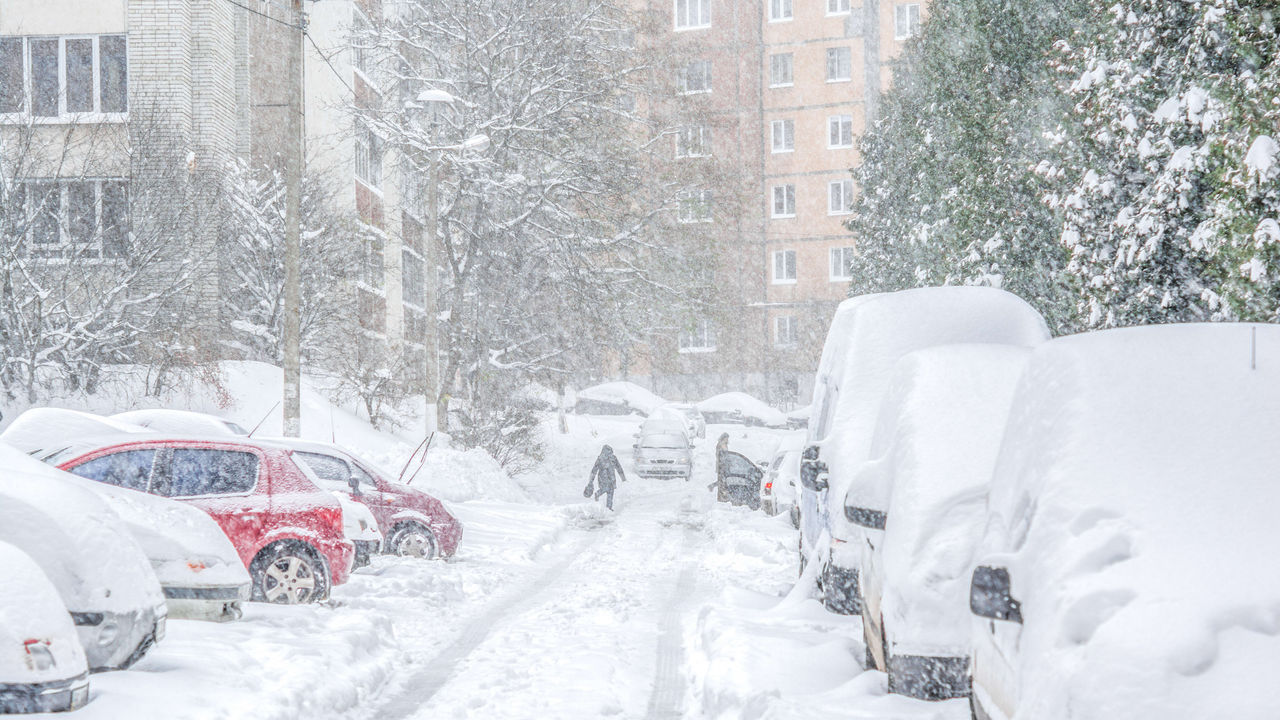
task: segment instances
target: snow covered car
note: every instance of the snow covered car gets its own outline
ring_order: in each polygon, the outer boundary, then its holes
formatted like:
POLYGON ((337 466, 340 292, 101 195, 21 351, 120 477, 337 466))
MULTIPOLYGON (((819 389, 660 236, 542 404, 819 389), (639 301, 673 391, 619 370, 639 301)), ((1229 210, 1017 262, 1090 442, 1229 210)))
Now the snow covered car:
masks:
POLYGON ((638 414, 647 416, 667 402, 641 386, 625 381, 616 381, 596 385, 577 392, 574 412, 578 414, 599 415, 621 415, 638 414))
POLYGON ((84 439, 64 445, 40 458, 67 471, 98 482, 170 498, 203 510, 217 522, 250 573, 253 599, 288 604, 311 602, 326 598, 332 587, 345 582, 352 566, 355 548, 345 536, 341 506, 332 496, 318 488, 293 461, 287 449, 270 443, 244 440, 170 439, 163 435, 127 435, 84 439))
MULTIPOLYGON (((149 559, 164 592, 170 618, 223 621, 241 617, 241 602, 248 599, 250 579, 234 548, 218 526, 207 514, 179 502, 120 487, 114 487, 66 474, 64 480, 78 483, 101 497, 116 512, 149 559)), ((16 418, 0 439, 20 449, 42 454, 40 445, 68 435, 99 434, 115 432, 148 432, 143 428, 119 420, 68 410, 40 408, 29 410, 16 418)))
POLYGON ((880 411, 868 461, 853 480, 865 489, 863 506, 845 506, 846 519, 863 527, 865 539, 857 565, 868 665, 888 673, 888 691, 928 700, 967 696, 969 662, 968 601, 970 561, 985 526, 986 494, 1015 387, 1030 352, 1026 349, 992 344, 940 346, 909 354, 900 361, 880 411))
POLYGON ((360 568, 370 565, 372 556, 378 553, 382 546, 384 538, 372 513, 366 506, 355 500, 345 492, 336 490, 330 492, 337 499, 342 508, 344 529, 344 534, 353 544, 355 550, 353 568, 360 568))
POLYGON ((120 413, 110 416, 111 420, 119 421, 169 435, 190 436, 216 436, 225 435, 248 436, 250 432, 235 422, 209 414, 189 411, 165 409, 145 409, 120 413))
POLYGON ((847 521, 843 511, 849 492, 855 493, 849 500, 859 505, 853 478, 868 457, 880 403, 896 363, 909 352, 934 346, 962 343, 993 343, 1030 347, 1047 340, 1049 332, 1041 315, 1016 296, 998 289, 979 287, 936 287, 861 296, 840 303, 825 342, 814 387, 813 409, 801 473, 801 565, 818 561, 824 605, 835 613, 858 614, 856 565, 863 541, 861 529, 847 521))
POLYGON ((651 419, 642 424, 637 442, 633 445, 636 474, 641 477, 675 477, 689 480, 692 469, 692 449, 683 422, 665 419, 651 419))
POLYGON ((712 397, 697 403, 697 408, 710 424, 739 424, 777 428, 787 427, 787 419, 785 414, 752 396, 742 392, 727 392, 712 397))
POLYGON ((0 442, 0 541, 14 545, 32 558, 50 580, 70 614, 90 669, 97 671, 129 668, 165 635, 167 612, 161 589, 147 558, 112 509, 97 495, 79 486, 57 471, 0 442))
POLYGON ((701 413, 693 404, 669 403, 658 408, 649 416, 655 418, 664 418, 683 423, 686 435, 691 439, 696 438, 706 438, 706 422, 701 413))
POLYGON ((760 467, 743 455, 732 451, 722 450, 717 453, 717 480, 716 484, 717 500, 721 502, 728 502, 733 505, 745 505, 754 510, 761 507, 761 486, 764 473, 760 467))
POLYGON ((457 552, 463 530, 461 523, 447 511, 440 501, 428 494, 403 484, 390 481, 376 466, 335 445, 290 439, 272 440, 291 449, 295 461, 306 465, 318 479, 318 484, 325 489, 346 494, 364 505, 371 511, 384 538, 386 552, 402 555, 431 558, 450 558, 457 552))
POLYGON ((1034 352, 1016 392, 989 492, 989 516, 972 575, 973 714, 995 720, 1201 720, 1205 718, 1274 718, 1280 710, 1274 683, 1280 675, 1280 577, 1267 562, 1280 554, 1280 531, 1273 513, 1280 504, 1280 442, 1280 326, 1219 324, 1136 327, 1055 339, 1034 352))
POLYGON ((78 709, 87 703, 89 683, 87 661, 73 622, 56 589, 33 559, 13 545, 0 541, 0 576, 5 578, 0 585, 0 714, 59 712, 78 709))
POLYGON ((799 524, 799 516, 795 501, 797 496, 797 485, 799 481, 800 459, 803 443, 803 435, 783 441, 768 465, 761 494, 762 509, 769 515, 777 515, 785 509, 789 512, 793 524, 798 530, 799 524))

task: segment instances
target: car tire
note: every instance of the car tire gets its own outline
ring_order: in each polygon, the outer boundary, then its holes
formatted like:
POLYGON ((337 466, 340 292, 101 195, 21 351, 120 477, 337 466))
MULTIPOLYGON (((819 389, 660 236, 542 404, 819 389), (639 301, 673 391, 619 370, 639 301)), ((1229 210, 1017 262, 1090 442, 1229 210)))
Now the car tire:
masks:
POLYGON ((867 643, 864 634, 864 644, 865 648, 864 655, 864 670, 866 671, 875 670, 876 668, 872 651, 869 643, 867 643))
POLYGON ((305 604, 328 599, 331 584, 328 568, 311 546, 297 541, 286 541, 271 545, 260 552, 251 563, 249 569, 252 582, 252 600, 280 604, 305 604))
POLYGON ((438 557, 438 544, 431 530, 419 523, 409 522, 396 527, 387 542, 389 551, 393 554, 405 557, 414 557, 431 560, 438 557))

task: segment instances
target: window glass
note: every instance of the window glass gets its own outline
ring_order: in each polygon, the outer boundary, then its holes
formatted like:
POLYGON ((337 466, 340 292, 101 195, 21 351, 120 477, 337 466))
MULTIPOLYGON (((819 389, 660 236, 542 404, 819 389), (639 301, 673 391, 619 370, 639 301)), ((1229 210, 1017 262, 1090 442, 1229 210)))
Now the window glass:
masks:
POLYGON ((94 111, 93 64, 93 40, 86 38, 67 39, 65 43, 66 111, 70 113, 89 112, 94 111))
POLYGON ((35 182, 28 185, 30 228, 31 241, 38 251, 43 247, 45 250, 60 243, 59 219, 61 214, 61 196, 58 183, 50 182, 35 182))
POLYGON ((793 53, 779 53, 770 56, 770 78, 771 86, 787 86, 793 84, 793 53))
POLYGON ((32 82, 31 114, 41 117, 51 117, 59 115, 59 39, 33 39, 29 41, 32 82))
POLYGON ((66 184, 68 208, 68 230, 70 242, 83 244, 93 242, 96 230, 96 201, 95 184, 91 182, 74 182, 66 184))
POLYGON ((101 237, 103 258, 124 258, 127 254, 128 210, 128 183, 117 181, 103 181, 102 186, 101 215, 101 237))
POLYGON ((72 473, 81 477, 111 485, 139 491, 147 492, 154 462, 155 450, 131 450, 103 456, 82 464, 72 469, 72 473))
POLYGON ((23 111, 25 89, 24 85, 23 40, 19 38, 0 38, 0 113, 14 113, 23 111))
POLYGON ((850 11, 850 5, 849 0, 827 0, 827 13, 830 14, 846 13, 850 11))
POLYGON ((99 39, 101 111, 105 113, 122 113, 128 111, 127 88, 127 45, 125 36, 104 36, 99 39))
POLYGON ((770 20, 785 20, 793 18, 792 0, 770 0, 769 6, 770 10, 770 20))
POLYGON ((376 484, 373 478, 360 467, 355 464, 350 464, 352 476, 358 482, 362 490, 368 491, 372 491, 376 490, 376 484))
POLYGON ((775 120, 771 122, 772 136, 772 151, 776 153, 779 152, 785 152, 794 150, 794 121, 790 119, 784 120, 775 120))
POLYGON ((350 491, 349 480, 351 473, 348 463, 339 458, 317 453, 295 452, 294 457, 300 464, 304 464, 315 476, 320 486, 327 490, 350 491))
POLYGON ((178 448, 173 450, 167 496, 178 497, 242 493, 250 491, 256 483, 258 474, 258 458, 251 453, 221 450, 192 448, 178 448))
POLYGON ((827 48, 827 81, 843 81, 851 79, 851 49, 847 47, 841 48, 827 48))

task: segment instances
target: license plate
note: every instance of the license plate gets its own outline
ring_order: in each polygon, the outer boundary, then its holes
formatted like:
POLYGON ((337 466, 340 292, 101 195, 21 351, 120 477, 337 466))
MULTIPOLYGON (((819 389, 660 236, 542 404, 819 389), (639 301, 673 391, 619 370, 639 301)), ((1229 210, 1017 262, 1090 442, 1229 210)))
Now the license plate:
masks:
POLYGON ((74 688, 71 692, 71 709, 77 709, 87 704, 89 696, 89 688, 86 683, 83 687, 74 688))
POLYGON ((158 619, 155 630, 155 635, 156 643, 164 639, 166 632, 167 617, 162 617, 158 619))

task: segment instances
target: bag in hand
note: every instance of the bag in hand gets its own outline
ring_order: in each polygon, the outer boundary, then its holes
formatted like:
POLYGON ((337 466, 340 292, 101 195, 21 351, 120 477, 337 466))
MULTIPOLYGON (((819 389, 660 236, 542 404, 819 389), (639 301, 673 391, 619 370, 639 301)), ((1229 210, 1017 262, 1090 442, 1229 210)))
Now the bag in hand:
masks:
POLYGON ((591 498, 593 494, 594 486, 594 482, 589 482, 587 486, 584 488, 583 495, 586 498, 591 498))

